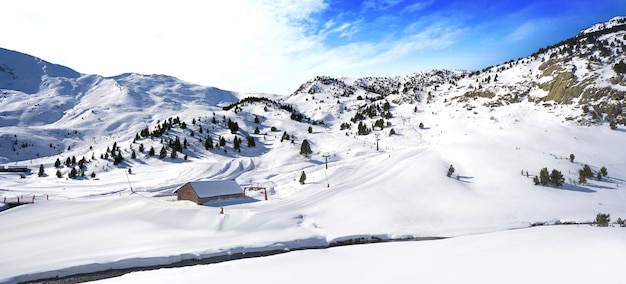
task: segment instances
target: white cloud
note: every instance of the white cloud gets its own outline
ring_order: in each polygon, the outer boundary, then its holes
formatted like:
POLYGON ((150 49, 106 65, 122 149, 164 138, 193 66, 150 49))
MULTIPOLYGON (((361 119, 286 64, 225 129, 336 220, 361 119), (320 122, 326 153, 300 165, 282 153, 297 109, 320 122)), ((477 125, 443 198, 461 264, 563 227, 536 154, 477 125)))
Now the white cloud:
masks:
POLYGON ((409 5, 406 6, 401 12, 412 13, 423 10, 424 9, 428 6, 432 4, 435 1, 433 0, 430 0, 426 1, 418 1, 409 5))
POLYGON ((22 0, 3 5, 3 22, 12 24, 0 26, 4 47, 31 54, 52 62, 62 64, 82 72, 112 76, 127 72, 168 74, 191 82, 238 91, 256 91, 288 94, 295 90, 299 84, 317 75, 362 74, 389 60, 394 60, 420 49, 444 47, 452 43, 453 31, 430 28, 405 38, 384 40, 376 42, 354 42, 341 46, 328 46, 323 41, 332 33, 348 38, 359 29, 354 23, 318 22, 312 16, 328 7, 322 0, 290 0, 286 1, 252 0, 221 1, 217 4, 192 0, 167 1, 163 0, 138 0, 132 1, 22 0))

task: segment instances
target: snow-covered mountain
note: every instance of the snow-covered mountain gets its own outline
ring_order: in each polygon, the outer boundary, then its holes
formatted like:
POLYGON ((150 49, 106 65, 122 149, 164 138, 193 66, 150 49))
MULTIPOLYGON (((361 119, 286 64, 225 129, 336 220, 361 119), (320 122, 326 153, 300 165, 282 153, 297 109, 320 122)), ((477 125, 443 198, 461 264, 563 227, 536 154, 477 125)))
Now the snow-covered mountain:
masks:
MULTIPOLYGON (((0 258, 0 281, 19 281, 120 267, 153 265, 239 252, 319 246, 355 239, 393 239, 440 236, 458 236, 526 227, 530 225, 592 221, 598 212, 610 213, 613 219, 626 218, 626 166, 622 149, 626 142, 624 130, 626 17, 618 17, 529 56, 478 71, 434 70, 396 77, 350 78, 317 77, 301 85, 291 96, 240 93, 195 85, 164 75, 125 74, 109 78, 82 73, 16 52, 0 48, 0 166, 29 166, 34 172, 24 177, 0 173, 0 198, 35 197, 37 205, 20 207, 0 213, 2 226, 28 228, 0 236, 0 249, 6 257, 0 258), (173 202, 172 190, 188 181, 202 179, 234 179, 242 185, 266 186, 270 201, 228 204, 225 216, 217 215, 217 204, 193 206, 185 202, 173 202), (563 174, 562 186, 536 186, 533 181, 543 168, 563 174), (580 180, 580 172, 587 164, 594 177, 580 180), (304 139, 311 145, 312 154, 300 155, 304 139), (306 183, 298 182, 304 172, 306 183), (41 164, 44 174, 36 174, 41 164), (54 236, 41 241, 40 236, 54 236)), ((260 193, 248 192, 251 197, 261 200, 260 193)))

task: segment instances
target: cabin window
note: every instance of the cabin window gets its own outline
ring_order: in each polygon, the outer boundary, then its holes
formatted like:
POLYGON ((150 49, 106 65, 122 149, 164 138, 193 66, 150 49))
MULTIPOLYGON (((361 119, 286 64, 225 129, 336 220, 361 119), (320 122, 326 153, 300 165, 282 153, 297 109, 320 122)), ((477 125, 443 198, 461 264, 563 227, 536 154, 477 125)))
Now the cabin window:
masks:
POLYGON ((186 191, 185 194, 187 197, 193 196, 192 195, 191 191, 186 191))

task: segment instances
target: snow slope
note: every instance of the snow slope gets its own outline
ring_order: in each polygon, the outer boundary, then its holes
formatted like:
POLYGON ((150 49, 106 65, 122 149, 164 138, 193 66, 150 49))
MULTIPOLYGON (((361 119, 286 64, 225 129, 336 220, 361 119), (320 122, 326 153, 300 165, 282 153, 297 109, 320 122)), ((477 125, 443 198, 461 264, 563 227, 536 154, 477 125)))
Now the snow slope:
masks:
POLYGON ((562 227, 544 227, 484 234, 434 241, 389 243, 370 245, 352 246, 310 251, 299 251, 273 256, 198 266, 132 273, 121 277, 97 281, 92 283, 198 283, 208 281, 223 283, 292 283, 296 278, 299 283, 374 283, 389 282, 396 283, 417 282, 440 283, 478 282, 483 283, 621 283, 623 276, 620 272, 626 257, 622 252, 626 249, 626 230, 617 228, 596 228, 585 226, 566 226, 562 227))
MULTIPOLYGON (((0 99, 0 166, 22 165, 34 169, 31 175, 0 174, 0 198, 28 200, 34 197, 36 202, 0 212, 0 252, 0 281, 9 283, 118 268, 163 264, 241 252, 318 247, 353 239, 400 239, 418 237, 461 237, 440 242, 456 248, 485 234, 486 242, 504 243, 507 238, 536 239, 537 230, 495 233, 539 223, 592 222, 597 213, 609 213, 612 219, 626 218, 626 166, 623 162, 624 128, 610 129, 606 117, 589 124, 570 119, 581 114, 580 105, 542 100, 551 94, 540 85, 551 81, 556 73, 544 74, 540 68, 549 53, 498 66, 482 73, 436 70, 391 78, 315 78, 285 99, 265 94, 244 94, 199 86, 162 75, 125 74, 110 78, 83 74, 8 50, 0 50, 2 87, 0 99), (262 191, 249 192, 249 198, 199 205, 175 200, 172 191, 186 182, 205 179, 235 179, 243 186, 265 186, 270 198, 265 202, 262 191), (562 172, 566 183, 560 187, 534 185, 532 179, 544 167, 562 172), (64 162, 71 157, 85 157, 84 177, 67 178, 76 164, 53 166, 57 159, 64 162), (595 175, 604 165, 609 176, 578 183, 578 171, 588 164, 595 175), (174 159, 170 156, 175 137, 187 142, 174 159), (224 138, 225 145, 205 150, 206 140, 224 138), (308 157, 298 154, 305 138, 314 152, 308 157), (475 85, 492 77, 483 89, 495 90, 490 95, 475 85), (113 151, 124 157, 120 164, 113 164, 113 151), (244 138, 243 147, 235 149, 234 138, 244 138), (367 135, 359 135, 358 123, 369 129, 367 135), (237 101, 246 97, 268 98, 264 100, 237 101), (254 147, 245 145, 248 136, 257 143, 254 147), (305 185, 298 182, 302 172, 307 173, 305 185), (451 164, 456 172, 449 177, 445 176, 451 164), (39 164, 46 170, 40 178, 37 174, 39 164), (159 149, 167 150, 165 158, 158 158, 159 149), (237 122, 235 133, 227 126, 237 122), (150 134, 138 136, 146 128, 150 134), (499 83, 492 81, 498 72, 499 83), (226 214, 217 214, 223 206, 226 214)), ((610 235, 597 235, 599 228, 558 229, 545 231, 545 239, 555 239, 574 231, 601 240, 623 239, 621 229, 607 229, 610 235)), ((610 66, 621 54, 586 74, 598 82, 607 82, 610 66)), ((434 243, 416 244, 418 252, 434 243)), ((619 93, 619 83, 609 83, 612 90, 619 93)), ((600 101, 617 100, 610 93, 600 101)), ((519 253, 524 249, 515 247, 510 253, 519 253)))

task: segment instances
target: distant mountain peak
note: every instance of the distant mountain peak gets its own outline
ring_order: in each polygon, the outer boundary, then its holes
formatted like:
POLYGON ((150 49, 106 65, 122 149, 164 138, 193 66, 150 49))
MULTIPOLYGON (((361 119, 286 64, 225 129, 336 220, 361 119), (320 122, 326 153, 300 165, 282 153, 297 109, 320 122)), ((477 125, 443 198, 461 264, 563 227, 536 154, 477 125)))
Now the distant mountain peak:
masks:
POLYGON ((79 78, 81 74, 70 68, 48 62, 37 57, 11 50, 0 48, 0 89, 9 89, 31 94, 38 92, 41 84, 48 77, 79 78))
POLYGON ((613 18, 606 22, 598 23, 580 32, 579 35, 587 34, 597 32, 608 29, 610 29, 617 26, 626 25, 626 17, 624 16, 618 16, 613 18))

